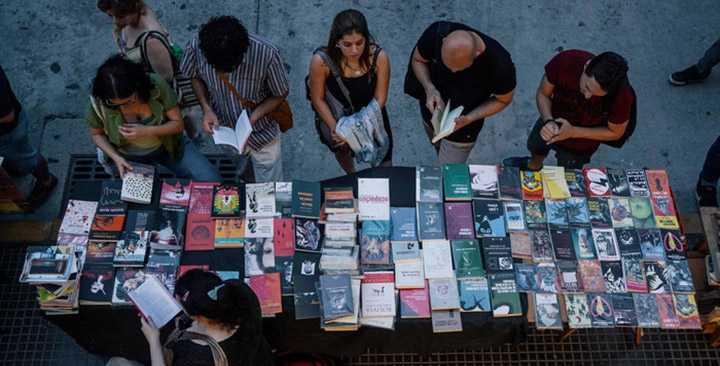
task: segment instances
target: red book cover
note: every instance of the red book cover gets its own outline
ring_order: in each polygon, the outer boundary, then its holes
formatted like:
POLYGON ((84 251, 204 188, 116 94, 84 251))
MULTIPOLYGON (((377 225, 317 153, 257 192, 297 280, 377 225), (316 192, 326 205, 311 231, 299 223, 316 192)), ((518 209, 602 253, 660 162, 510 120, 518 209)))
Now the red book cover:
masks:
POLYGON ((276 272, 255 276, 251 276, 249 280, 251 289, 255 292, 261 306, 261 310, 262 314, 268 314, 281 313, 282 311, 281 289, 280 280, 280 274, 276 272))
POLYGON ((214 239, 215 221, 206 214, 188 213, 187 217, 185 246, 185 251, 204 250, 214 250, 214 239))
POLYGON ((92 224, 89 237, 92 240, 119 240, 122 233, 125 219, 125 215, 95 215, 92 224))
POLYGON ((702 329, 697 304, 694 295, 682 294, 672 294, 678 320, 679 328, 694 329, 702 329))
POLYGON ((180 265, 179 269, 178 278, 179 278, 186 272, 193 269, 200 269, 206 271, 210 270, 209 265, 180 265))
POLYGON ((646 173, 655 216, 658 227, 662 229, 679 229, 677 214, 673 200, 667 176, 665 170, 646 170, 646 173))
POLYGON ((213 202, 213 187, 221 183, 208 183, 192 182, 188 212, 189 213, 211 214, 213 202))
POLYGON ((427 283, 424 289, 400 289, 400 295, 401 317, 404 318, 430 318, 431 314, 427 283))
POLYGON ((523 195, 523 199, 528 200, 543 200, 542 172, 536 171, 521 171, 521 182, 523 195))
POLYGON ((610 189, 609 182, 605 168, 583 168, 583 173, 588 194, 591 197, 610 197, 610 189))
POLYGON ((295 241, 294 222, 292 218, 287 219, 275 219, 274 226, 275 231, 274 236, 274 248, 276 256, 290 256, 294 255, 295 247, 295 241))
POLYGON ((656 299, 658 310, 660 316, 661 322, 661 327, 665 329, 674 329, 679 327, 678 317, 675 311, 675 306, 673 300, 673 295, 669 294, 656 294, 656 299))
POLYGON ((163 181, 160 199, 160 204, 165 204, 183 206, 188 206, 190 198, 191 186, 191 180, 181 179, 164 179, 163 181))
POLYGON ((605 292, 605 288, 603 276, 602 277, 600 262, 597 260, 578 260, 578 271, 585 291, 589 293, 592 292, 605 292))

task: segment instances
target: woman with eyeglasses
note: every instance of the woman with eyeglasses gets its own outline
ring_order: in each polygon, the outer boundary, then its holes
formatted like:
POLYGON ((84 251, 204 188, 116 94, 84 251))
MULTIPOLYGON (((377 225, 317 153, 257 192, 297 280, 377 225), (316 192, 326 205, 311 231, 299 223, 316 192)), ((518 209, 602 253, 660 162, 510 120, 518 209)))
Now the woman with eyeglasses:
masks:
POLYGON ((87 109, 85 117, 93 142, 107 157, 113 161, 121 178, 127 169, 133 169, 128 161, 164 166, 170 169, 180 178, 203 182, 218 182, 222 179, 217 168, 210 164, 187 137, 183 137, 183 120, 174 94, 167 83, 157 74, 145 72, 142 65, 133 62, 121 55, 115 55, 108 59, 98 70, 93 82, 92 97, 87 109))

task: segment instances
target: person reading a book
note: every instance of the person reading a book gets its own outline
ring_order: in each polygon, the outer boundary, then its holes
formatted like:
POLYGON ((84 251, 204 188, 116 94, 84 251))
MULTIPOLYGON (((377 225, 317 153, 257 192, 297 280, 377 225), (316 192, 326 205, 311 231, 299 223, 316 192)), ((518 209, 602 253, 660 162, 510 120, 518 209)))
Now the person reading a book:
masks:
POLYGON ((515 68, 509 53, 494 39, 464 24, 441 21, 432 24, 424 31, 413 50, 405 81, 405 92, 419 100, 421 114, 426 132, 438 154, 437 164, 454 163, 465 163, 484 124, 484 119, 505 109, 512 101, 516 84, 515 68), (439 119, 447 104, 450 110, 445 118, 433 126, 433 119, 439 119))
POLYGON ((180 178, 203 182, 218 182, 222 180, 218 170, 200 153, 188 138, 183 136, 183 121, 174 94, 166 82, 157 74, 145 72, 142 65, 135 63, 120 55, 115 55, 106 60, 98 70, 93 83, 92 97, 85 114, 85 120, 89 127, 91 137, 95 145, 110 159, 115 163, 115 168, 122 179, 126 169, 133 169, 129 161, 155 165, 163 165, 172 171, 180 178))
POLYGON ((602 141, 614 141, 622 138, 630 119, 633 96, 627 78, 628 62, 621 56, 613 52, 605 52, 596 56, 588 52, 579 50, 567 50, 556 55, 545 67, 545 73, 536 94, 536 101, 540 116, 529 135, 526 148, 531 152, 531 157, 511 157, 504 160, 503 165, 518 167, 525 170, 540 170, 545 159, 551 150, 555 150, 558 165, 566 168, 579 169, 589 162, 602 141))
POLYGON ((321 142, 329 148, 346 174, 354 173, 355 167, 353 157, 354 153, 346 141, 336 133, 336 126, 339 120, 358 111, 375 99, 381 109, 383 126, 388 138, 387 151, 382 159, 380 166, 392 166, 392 157, 393 139, 385 104, 387 99, 390 76, 390 66, 388 54, 375 43, 369 32, 366 20, 362 13, 353 9, 347 9, 337 14, 333 20, 327 45, 316 50, 311 59, 309 70, 309 88, 312 107, 315 112, 315 125, 321 142))

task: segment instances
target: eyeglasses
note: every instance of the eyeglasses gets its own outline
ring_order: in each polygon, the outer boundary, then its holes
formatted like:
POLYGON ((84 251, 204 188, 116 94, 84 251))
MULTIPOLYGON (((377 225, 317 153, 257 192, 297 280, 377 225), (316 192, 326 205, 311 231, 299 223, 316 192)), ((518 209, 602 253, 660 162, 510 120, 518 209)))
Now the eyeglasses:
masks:
POLYGON ((121 107, 121 106, 130 105, 135 103, 137 99, 137 93, 134 93, 132 99, 122 103, 114 103, 109 100, 105 100, 104 102, 105 106, 111 109, 117 109, 121 107))

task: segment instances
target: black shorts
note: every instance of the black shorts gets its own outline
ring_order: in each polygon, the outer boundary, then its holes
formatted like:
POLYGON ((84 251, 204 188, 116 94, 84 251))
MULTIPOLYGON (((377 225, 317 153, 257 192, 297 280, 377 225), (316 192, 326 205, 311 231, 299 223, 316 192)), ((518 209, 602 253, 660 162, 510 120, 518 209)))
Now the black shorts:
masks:
POLYGON ((527 144, 528 149, 533 155, 545 156, 549 154, 550 150, 554 150, 557 161, 557 165, 560 166, 571 169, 581 169, 584 165, 589 163, 594 152, 586 155, 580 155, 569 152, 553 144, 548 145, 546 141, 542 139, 540 132, 545 124, 541 116, 535 124, 528 137, 527 144))

